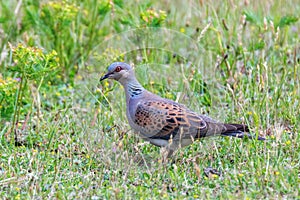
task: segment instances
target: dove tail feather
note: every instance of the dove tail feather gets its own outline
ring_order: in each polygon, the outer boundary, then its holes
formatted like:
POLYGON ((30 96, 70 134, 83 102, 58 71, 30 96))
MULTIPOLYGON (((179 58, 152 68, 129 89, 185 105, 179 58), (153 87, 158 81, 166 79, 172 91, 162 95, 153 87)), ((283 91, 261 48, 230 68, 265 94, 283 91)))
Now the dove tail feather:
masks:
POLYGON ((248 137, 250 139, 265 140, 265 138, 259 136, 257 137, 252 135, 246 132, 249 132, 249 127, 247 125, 241 124, 224 124, 224 128, 222 133, 220 134, 223 136, 228 136, 240 138, 248 137))
POLYGON ((224 124, 223 132, 221 133, 225 132, 238 131, 246 132, 249 132, 249 127, 247 125, 241 124, 224 124))

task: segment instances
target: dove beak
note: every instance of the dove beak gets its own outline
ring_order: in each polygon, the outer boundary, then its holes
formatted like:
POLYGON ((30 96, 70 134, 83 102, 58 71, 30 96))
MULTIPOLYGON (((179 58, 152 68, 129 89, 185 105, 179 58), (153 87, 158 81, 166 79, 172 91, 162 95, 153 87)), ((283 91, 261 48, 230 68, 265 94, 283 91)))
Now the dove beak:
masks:
POLYGON ((100 81, 102 81, 110 77, 111 73, 108 73, 106 74, 100 78, 100 81))

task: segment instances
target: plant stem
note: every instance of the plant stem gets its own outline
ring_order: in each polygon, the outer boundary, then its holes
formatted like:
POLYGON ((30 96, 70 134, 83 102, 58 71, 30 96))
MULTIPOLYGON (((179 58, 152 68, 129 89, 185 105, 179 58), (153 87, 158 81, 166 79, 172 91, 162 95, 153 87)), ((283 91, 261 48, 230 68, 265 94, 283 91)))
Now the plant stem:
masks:
POLYGON ((37 95, 36 93, 37 97, 37 127, 36 132, 39 133, 39 127, 40 113, 40 109, 41 105, 39 91, 44 79, 44 76, 42 76, 41 80, 37 89, 37 95))
POLYGON ((24 79, 24 73, 22 73, 21 80, 21 81, 19 85, 18 92, 16 100, 14 109, 14 113, 12 127, 11 131, 14 133, 14 136, 12 140, 12 143, 14 143, 17 136, 16 133, 15 128, 17 121, 18 123, 19 115, 19 102, 22 97, 21 92, 22 94, 24 79))

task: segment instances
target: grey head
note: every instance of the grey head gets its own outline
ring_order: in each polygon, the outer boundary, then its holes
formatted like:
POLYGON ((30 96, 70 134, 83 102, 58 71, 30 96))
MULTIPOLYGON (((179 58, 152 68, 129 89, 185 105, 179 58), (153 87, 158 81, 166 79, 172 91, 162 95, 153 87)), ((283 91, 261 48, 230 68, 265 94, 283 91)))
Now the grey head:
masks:
POLYGON ((112 63, 108 68, 108 71, 104 76, 100 78, 100 81, 107 79, 113 79, 121 83, 125 90, 127 102, 131 98, 140 97, 140 95, 142 95, 145 90, 142 86, 137 80, 135 76, 133 68, 128 64, 127 63, 119 62, 114 62, 116 63, 112 63))
POLYGON ((122 84, 129 82, 131 79, 135 79, 135 77, 133 69, 129 64, 122 62, 114 62, 108 67, 108 71, 104 76, 100 78, 100 81, 107 79, 113 79, 121 83, 122 84))

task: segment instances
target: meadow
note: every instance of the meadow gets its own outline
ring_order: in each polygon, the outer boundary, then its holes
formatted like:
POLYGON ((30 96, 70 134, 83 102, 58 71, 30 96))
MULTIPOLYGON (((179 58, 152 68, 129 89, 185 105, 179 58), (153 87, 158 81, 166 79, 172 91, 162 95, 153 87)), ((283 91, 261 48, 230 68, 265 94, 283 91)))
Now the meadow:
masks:
POLYGON ((68 0, 39 1, 31 0, 0 0, 0 199, 244 199, 300 199, 300 193, 300 65, 300 25, 299 20, 300 4, 298 0, 285 1, 275 0, 262 1, 256 0, 200 1, 110 0, 68 0), (126 118, 125 94, 120 84, 109 80, 100 83, 99 78, 107 71, 107 66, 115 61, 124 61, 134 66, 138 80, 149 91, 184 104, 191 109, 224 122, 246 123, 250 126, 252 134, 266 137, 266 141, 221 137, 212 137, 201 140, 176 152, 169 162, 163 163, 159 148, 144 141, 131 130, 126 118))

